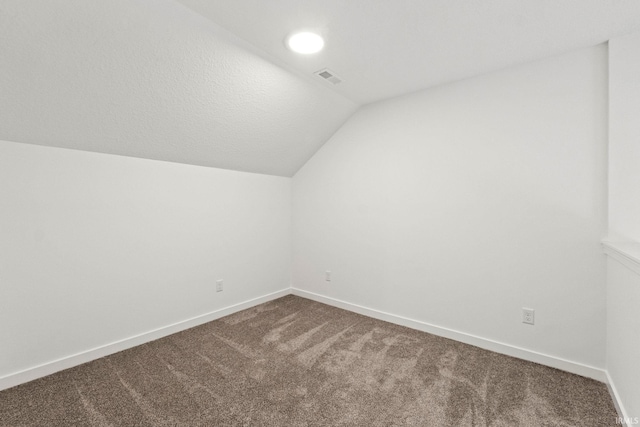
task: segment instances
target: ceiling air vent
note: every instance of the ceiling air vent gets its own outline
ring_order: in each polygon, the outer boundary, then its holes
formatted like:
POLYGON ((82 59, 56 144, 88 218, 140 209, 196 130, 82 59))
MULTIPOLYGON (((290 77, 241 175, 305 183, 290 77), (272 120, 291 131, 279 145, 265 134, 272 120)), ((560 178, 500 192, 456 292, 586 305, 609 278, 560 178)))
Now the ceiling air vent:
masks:
POLYGON ((327 69, 323 69, 314 73, 315 74, 327 81, 331 82, 333 84, 338 84, 342 82, 342 81, 343 80, 336 76, 334 72, 327 69))

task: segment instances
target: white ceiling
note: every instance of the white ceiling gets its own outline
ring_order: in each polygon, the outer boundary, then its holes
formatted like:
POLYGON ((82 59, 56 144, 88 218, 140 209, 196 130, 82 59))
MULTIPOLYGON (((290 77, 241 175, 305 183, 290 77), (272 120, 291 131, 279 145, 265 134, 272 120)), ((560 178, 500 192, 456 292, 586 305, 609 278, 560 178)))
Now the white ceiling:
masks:
POLYGON ((616 35, 640 29, 640 0, 631 0, 283 0, 0 0, 0 139, 291 177, 360 105, 604 41, 616 35), (316 56, 297 56, 284 47, 285 36, 297 29, 317 30, 326 38, 326 49, 316 56), (311 74, 327 66, 345 81, 334 86, 311 74))
POLYGON ((356 104, 340 95, 273 64, 252 52, 253 48, 210 21, 173 0, 48 0, 44 1, 0 0, 0 139, 14 141, 291 177, 347 119, 357 108, 356 104))
POLYGON ((636 0, 310 0, 178 0, 262 50, 275 61, 311 77, 314 71, 328 67, 345 81, 332 88, 360 104, 366 103, 469 77, 513 65, 604 42, 614 36, 640 29, 640 1, 636 0), (299 29, 315 30, 326 38, 325 50, 319 54, 307 57, 296 55, 285 48, 283 41, 289 33, 299 29))

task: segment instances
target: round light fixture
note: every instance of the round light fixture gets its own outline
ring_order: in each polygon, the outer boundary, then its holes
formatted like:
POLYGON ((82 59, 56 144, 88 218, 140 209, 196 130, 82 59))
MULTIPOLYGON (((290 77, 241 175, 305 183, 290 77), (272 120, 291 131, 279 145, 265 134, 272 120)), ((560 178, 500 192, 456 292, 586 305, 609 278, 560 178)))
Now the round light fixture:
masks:
POLYGON ((324 47, 324 40, 317 34, 309 32, 300 32, 292 35, 287 39, 287 45, 292 51, 303 54, 311 54, 319 52, 324 47))

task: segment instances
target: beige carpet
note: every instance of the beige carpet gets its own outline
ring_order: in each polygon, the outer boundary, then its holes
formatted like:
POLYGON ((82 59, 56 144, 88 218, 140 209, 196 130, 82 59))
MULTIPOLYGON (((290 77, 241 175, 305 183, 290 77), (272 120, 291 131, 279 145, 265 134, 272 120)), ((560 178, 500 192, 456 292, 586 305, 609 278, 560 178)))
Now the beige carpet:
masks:
POLYGON ((595 381, 406 328, 387 323, 291 295, 233 315, 0 393, 0 426, 9 426, 568 426, 615 426, 617 415, 605 385, 595 381))

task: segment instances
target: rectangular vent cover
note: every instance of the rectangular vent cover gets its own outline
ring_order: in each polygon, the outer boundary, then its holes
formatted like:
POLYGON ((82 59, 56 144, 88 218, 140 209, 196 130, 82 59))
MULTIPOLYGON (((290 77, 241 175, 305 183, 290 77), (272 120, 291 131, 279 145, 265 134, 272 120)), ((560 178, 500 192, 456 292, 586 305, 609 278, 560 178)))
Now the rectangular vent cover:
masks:
POLYGON ((341 79, 332 71, 328 69, 324 69, 313 73, 326 80, 334 84, 338 84, 342 82, 342 79, 341 79))

